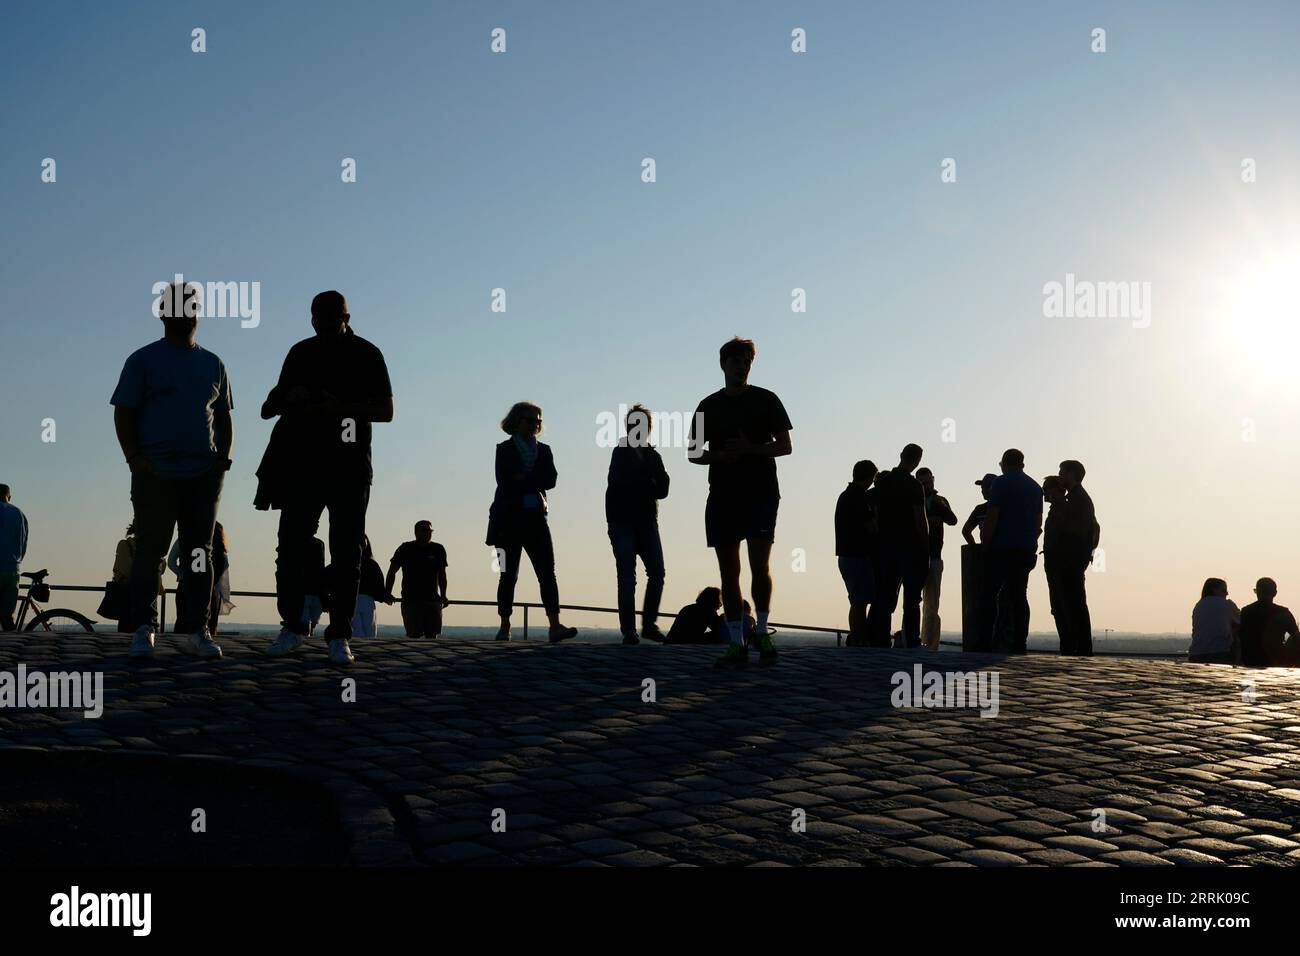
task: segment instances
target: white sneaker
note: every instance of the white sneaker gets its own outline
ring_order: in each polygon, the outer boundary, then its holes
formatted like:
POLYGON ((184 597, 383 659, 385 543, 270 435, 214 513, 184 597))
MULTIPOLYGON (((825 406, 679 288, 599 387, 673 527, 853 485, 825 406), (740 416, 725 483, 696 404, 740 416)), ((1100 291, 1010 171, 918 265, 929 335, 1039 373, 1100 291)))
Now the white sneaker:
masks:
POLYGON ((182 641, 183 650, 202 658, 222 658, 222 650, 213 639, 207 628, 205 626, 201 631, 190 635, 182 641))
POLYGON ((347 641, 343 639, 334 639, 329 642, 329 658, 331 663, 341 665, 349 665, 353 663, 355 659, 347 641))
POLYGON ((304 642, 304 636, 285 627, 279 634, 266 651, 267 656, 283 656, 295 651, 304 642))
POLYGON ((140 658, 153 656, 155 647, 155 632, 147 624, 139 628, 134 632, 128 652, 129 657, 140 658))

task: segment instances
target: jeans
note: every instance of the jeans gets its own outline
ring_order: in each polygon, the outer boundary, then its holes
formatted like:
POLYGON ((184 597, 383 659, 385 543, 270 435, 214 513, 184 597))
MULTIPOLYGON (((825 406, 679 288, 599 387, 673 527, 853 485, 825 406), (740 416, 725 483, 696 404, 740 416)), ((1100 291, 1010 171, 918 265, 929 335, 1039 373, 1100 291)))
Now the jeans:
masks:
POLYGON ((214 579, 212 560, 212 540, 225 471, 219 470, 195 478, 171 479, 152 474, 131 474, 131 497, 136 538, 136 548, 130 575, 131 611, 128 626, 133 630, 147 624, 157 631, 160 572, 175 530, 180 544, 182 587, 177 594, 177 624, 180 633, 194 633, 206 626, 214 579))
POLYGON ((1061 654, 1090 657, 1093 651, 1090 613, 1087 604, 1085 576, 1090 563, 1091 549, 1085 544, 1075 544, 1067 539, 1066 543, 1058 548, 1059 554, 1054 556, 1058 579, 1056 611, 1061 615, 1066 623, 1064 628, 1057 627, 1062 636, 1061 654))
POLYGON ((890 627, 892 615, 897 608, 900 588, 903 594, 902 630, 906 647, 915 647, 920 645, 922 593, 929 570, 928 553, 882 549, 876 563, 876 594, 868 613, 867 626, 869 645, 875 647, 890 647, 890 627))
POLYGON ((19 597, 20 571, 16 568, 12 571, 4 570, 0 572, 0 631, 12 631, 15 625, 14 616, 19 597))
POLYGON ((329 546, 331 575, 325 584, 329 592, 330 622, 324 634, 326 641, 352 638, 352 621, 356 607, 370 486, 365 478, 336 478, 321 476, 296 488, 282 508, 279 525, 276 570, 278 610, 283 628, 305 635, 311 630, 304 620, 305 590, 309 567, 313 559, 312 539, 317 532, 322 511, 329 510, 329 546))
POLYGON ((522 555, 526 551, 538 579, 542 603, 548 615, 556 616, 559 612, 559 598, 556 578, 553 545, 545 515, 539 512, 519 518, 502 534, 506 542, 497 545, 503 553, 503 557, 497 592, 498 613, 502 617, 509 617, 512 613, 515 591, 522 555))
POLYGON ((647 581, 642 617, 643 628, 655 625, 664 588, 665 570, 662 547, 657 521, 634 525, 609 524, 608 532, 616 563, 618 604, 620 628, 624 635, 635 632, 635 607, 636 561, 639 555, 644 565, 647 581))
POLYGON ((977 650, 1022 654, 1026 652, 1030 615, 1027 591, 1029 576, 1037 561, 1037 552, 1032 550, 990 550, 985 555, 980 600, 980 646, 977 650))

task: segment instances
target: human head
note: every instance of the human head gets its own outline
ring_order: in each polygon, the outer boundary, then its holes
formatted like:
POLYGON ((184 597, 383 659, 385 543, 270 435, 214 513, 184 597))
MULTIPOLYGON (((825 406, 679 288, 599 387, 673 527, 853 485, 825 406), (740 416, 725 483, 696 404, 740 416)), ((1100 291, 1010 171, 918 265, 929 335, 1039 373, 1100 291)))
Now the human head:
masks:
POLYGON ((1276 582, 1272 579, 1267 577, 1262 577, 1257 582, 1255 588, 1255 593, 1258 599, 1265 603, 1271 603, 1276 596, 1278 589, 1276 582))
POLYGON ((719 354, 720 358, 720 366, 724 372, 726 385, 744 385, 747 381, 751 366, 756 356, 756 347, 752 340, 736 336, 721 346, 719 354))
POLYGON ((992 485, 998 476, 991 473, 987 473, 975 483, 980 486, 982 496, 986 501, 989 497, 992 485))
POLYGON ((347 328, 350 318, 346 299, 340 292, 333 290, 318 293, 313 299, 311 305, 311 323, 318 336, 329 336, 339 334, 347 328))
POLYGON ((901 470, 907 473, 911 473, 919 464, 922 458, 923 452, 920 446, 913 443, 909 443, 904 448, 900 454, 900 462, 899 466, 901 470))
POLYGON ((158 306, 159 318, 163 323, 166 336, 177 341, 192 341, 196 332, 201 305, 198 285, 191 283, 173 283, 167 286, 160 299, 158 306))
POLYGON ((432 524, 427 520, 420 520, 414 526, 415 539, 422 544, 428 544, 432 539, 432 524))
POLYGON ((855 463, 852 474, 852 481, 865 489, 869 487, 874 479, 878 469, 871 460, 862 460, 855 463))
POLYGON ((1063 481, 1057 476, 1048 476, 1043 479, 1041 486, 1045 500, 1051 503, 1055 503, 1063 498, 1066 490, 1063 481))
POLYGON ((1212 596, 1228 597, 1228 587, 1225 580, 1218 578, 1207 578, 1203 586, 1201 594, 1202 598, 1212 596))
POLYGON ((644 405, 638 403, 631 406, 626 415, 625 424, 628 445, 632 447, 647 447, 650 443, 650 436, 652 425, 652 414, 644 405))
POLYGON ((535 436, 542 431, 542 409, 536 404, 524 401, 515 403, 501 422, 501 430, 510 435, 519 435, 526 438, 535 436))
POLYGON ((1012 448, 1006 450, 1001 457, 999 464, 1001 469, 1004 474, 1010 471, 1024 470, 1024 455, 1020 450, 1012 448))
POLYGON ((716 587, 706 587, 699 592, 695 603, 705 609, 712 611, 716 613, 722 607, 722 596, 720 588, 716 587))
POLYGON ((1076 460, 1065 460, 1059 464, 1059 476, 1067 491, 1071 490, 1083 481, 1086 471, 1082 463, 1076 460))
POLYGON ((930 494, 934 492, 934 477, 932 472, 928 467, 923 467, 916 470, 915 476, 926 494, 930 494))
POLYGON ((6 484, 0 484, 0 501, 8 502, 11 501, 11 488, 6 484))

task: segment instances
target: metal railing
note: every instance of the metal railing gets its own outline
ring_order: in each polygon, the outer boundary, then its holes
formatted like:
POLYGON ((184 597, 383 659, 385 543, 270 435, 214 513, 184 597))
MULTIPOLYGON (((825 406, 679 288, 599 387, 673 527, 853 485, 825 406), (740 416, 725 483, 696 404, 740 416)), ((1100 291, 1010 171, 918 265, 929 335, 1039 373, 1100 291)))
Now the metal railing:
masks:
MULTIPOLYGON (((775 622, 770 622, 771 627, 778 630, 835 635, 837 647, 842 646, 846 629, 775 622)), ((1187 656, 1186 652, 1094 651, 1094 656, 1183 659, 1187 656)), ((523 610, 522 640, 529 640, 529 609, 545 610, 544 604, 533 602, 514 602, 513 608, 523 610)), ((618 615, 618 608, 594 606, 560 604, 560 610, 618 615)), ((104 586, 56 585, 47 583, 52 591, 101 593, 104 586)), ((160 630, 166 630, 166 595, 177 593, 175 588, 163 588, 160 597, 160 630)), ((278 596, 275 592, 231 590, 231 597, 252 597, 274 599, 278 596)), ((496 601, 470 600, 450 600, 448 606, 497 607, 496 601)), ((1057 654, 1051 649, 1030 648, 1028 654, 1057 654)), ((961 649, 961 641, 941 640, 941 645, 961 649)), ((675 619, 678 614, 660 611, 659 617, 675 619)), ((400 598, 395 598, 395 603, 400 604, 400 598)))

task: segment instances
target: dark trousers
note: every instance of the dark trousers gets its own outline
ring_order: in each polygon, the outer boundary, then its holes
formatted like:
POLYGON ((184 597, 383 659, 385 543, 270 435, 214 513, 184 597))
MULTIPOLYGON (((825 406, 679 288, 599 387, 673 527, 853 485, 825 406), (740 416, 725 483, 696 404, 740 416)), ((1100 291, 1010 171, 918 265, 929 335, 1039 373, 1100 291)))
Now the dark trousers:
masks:
POLYGON ((549 615, 559 615, 559 598, 556 578, 553 545, 545 514, 539 514, 520 517, 503 532, 503 540, 495 545, 503 552, 497 594, 498 614, 503 617, 511 616, 522 554, 526 552, 537 576, 543 605, 549 615))
POLYGON ((903 604, 902 627, 906 647, 920 646, 921 606, 924 587, 929 570, 929 558, 925 551, 901 551, 894 549, 882 549, 875 562, 875 599, 868 612, 867 621, 868 645, 874 647, 890 647, 891 618, 898 605, 900 588, 903 604))
POLYGON ((979 646, 975 650, 1020 654, 1026 652, 1030 615, 1027 591, 1029 576, 1037 562, 1037 553, 1033 550, 993 550, 986 552, 981 581, 979 646))
POLYGON ((1060 654, 1072 656, 1091 656, 1093 652, 1090 614, 1087 604, 1085 581, 1090 555, 1086 545, 1079 546, 1068 542, 1057 546, 1043 556, 1047 577, 1052 611, 1060 638, 1060 654))
POLYGON ((131 497, 136 538, 136 548, 130 576, 131 610, 129 625, 132 630, 147 624, 157 630, 160 570, 175 530, 180 544, 182 588, 177 598, 177 622, 181 633, 195 633, 205 626, 213 587, 212 540, 225 471, 219 471, 189 479, 166 479, 153 474, 131 474, 131 497))
POLYGON ((616 563, 618 604, 620 627, 625 634, 635 631, 635 607, 636 561, 639 556, 644 565, 647 581, 642 614, 643 626, 655 625, 664 588, 665 570, 662 547, 657 522, 650 521, 640 524, 609 524, 608 532, 616 563))
POLYGON ((306 635, 310 626, 302 621, 309 568, 315 560, 312 539, 317 531, 322 512, 329 511, 330 576, 326 582, 330 600, 330 621, 324 635, 326 640, 350 639, 357 598, 370 485, 364 478, 321 477, 296 489, 282 508, 279 525, 276 570, 278 606, 282 627, 306 635))

